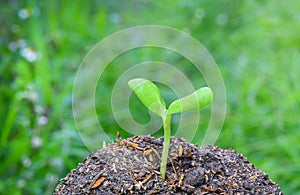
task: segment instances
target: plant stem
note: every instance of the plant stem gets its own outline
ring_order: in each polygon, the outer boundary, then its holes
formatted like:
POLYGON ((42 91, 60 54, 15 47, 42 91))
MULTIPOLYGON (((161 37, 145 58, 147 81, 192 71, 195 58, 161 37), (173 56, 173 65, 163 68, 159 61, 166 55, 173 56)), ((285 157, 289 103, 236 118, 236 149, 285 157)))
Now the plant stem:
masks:
POLYGON ((170 138, 171 132, 170 128, 171 120, 171 115, 167 114, 162 117, 163 121, 164 133, 164 137, 163 148, 162 157, 160 169, 161 176, 164 180, 165 178, 165 177, 167 162, 168 156, 170 144, 170 138))

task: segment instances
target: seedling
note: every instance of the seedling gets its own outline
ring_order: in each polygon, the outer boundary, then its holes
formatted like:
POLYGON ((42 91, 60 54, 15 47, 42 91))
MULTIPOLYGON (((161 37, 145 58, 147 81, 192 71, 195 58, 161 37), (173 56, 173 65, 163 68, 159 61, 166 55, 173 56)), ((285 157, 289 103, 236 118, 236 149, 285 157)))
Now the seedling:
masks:
POLYGON ((205 87, 201 88, 195 91, 191 94, 182 98, 176 100, 172 102, 167 110, 166 104, 161 95, 160 91, 156 85, 150 81, 142 78, 136 78, 129 81, 128 84, 129 86, 141 101, 148 109, 162 117, 164 132, 164 139, 162 157, 160 171, 162 179, 165 179, 165 175, 168 155, 169 151, 171 131, 170 127, 171 123, 171 115, 177 113, 195 111, 200 109, 208 105, 212 101, 213 95, 211 88, 205 87))

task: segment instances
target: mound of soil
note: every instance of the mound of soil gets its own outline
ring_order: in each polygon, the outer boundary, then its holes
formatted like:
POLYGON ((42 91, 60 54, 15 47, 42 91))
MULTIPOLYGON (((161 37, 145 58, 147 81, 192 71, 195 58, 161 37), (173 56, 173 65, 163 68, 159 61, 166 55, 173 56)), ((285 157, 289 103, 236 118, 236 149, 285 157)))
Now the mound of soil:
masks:
POLYGON ((209 145, 200 147, 200 148, 179 138, 172 138, 170 148, 166 175, 166 179, 162 180, 159 173, 160 165, 160 159, 163 146, 163 138, 157 139, 147 136, 137 136, 123 140, 119 140, 117 144, 112 144, 90 155, 64 178, 60 180, 60 182, 56 188, 54 194, 96 194, 100 195, 133 194, 146 194, 150 195, 157 194, 283 194, 279 186, 275 183, 271 181, 267 174, 264 173, 255 167, 244 157, 231 149, 224 150, 216 146, 209 145))

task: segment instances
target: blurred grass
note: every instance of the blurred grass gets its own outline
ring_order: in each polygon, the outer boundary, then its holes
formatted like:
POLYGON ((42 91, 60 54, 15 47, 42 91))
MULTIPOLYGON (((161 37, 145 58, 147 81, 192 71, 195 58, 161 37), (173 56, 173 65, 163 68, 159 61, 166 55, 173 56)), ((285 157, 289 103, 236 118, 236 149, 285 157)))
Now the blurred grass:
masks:
MULTIPOLYGON (((147 24, 157 24, 171 26, 187 32, 200 41, 213 55, 222 73, 226 87, 228 102, 227 118, 220 136, 216 144, 224 148, 233 148, 242 153, 259 168, 268 173, 272 179, 280 185, 286 194, 296 194, 300 192, 300 183, 298 177, 300 170, 300 123, 299 119, 300 109, 300 89, 299 85, 300 61, 300 3, 288 1, 243 1, 233 0, 209 1, 205 0, 196 2, 179 0, 175 1, 129 1, 125 4, 115 1, 71 2, 54 0, 45 2, 32 0, 25 1, 8 0, 0 2, 0 128, 1 132, 0 167, 1 176, 0 194, 51 194, 59 179, 63 177, 82 160, 89 152, 81 141, 77 133, 72 116, 71 100, 73 79, 80 62, 91 47, 106 36, 123 28, 147 24)), ((100 79, 97 90, 97 112, 105 130, 113 136, 119 128, 115 122, 109 106, 112 87, 122 70, 119 63, 130 65, 147 60, 160 60, 172 64, 187 74, 197 88, 201 81, 198 75, 193 74, 192 65, 182 57, 154 49, 133 50, 113 61, 100 79)), ((145 121, 146 115, 141 114, 137 120, 145 121)), ((202 120, 209 119, 204 112, 202 120)), ((145 112, 136 108, 132 112, 145 112)), ((203 128, 208 124, 204 122, 199 128, 203 128)), ((123 137, 131 134, 123 132, 123 137)), ((200 131, 199 136, 204 134, 200 131)))

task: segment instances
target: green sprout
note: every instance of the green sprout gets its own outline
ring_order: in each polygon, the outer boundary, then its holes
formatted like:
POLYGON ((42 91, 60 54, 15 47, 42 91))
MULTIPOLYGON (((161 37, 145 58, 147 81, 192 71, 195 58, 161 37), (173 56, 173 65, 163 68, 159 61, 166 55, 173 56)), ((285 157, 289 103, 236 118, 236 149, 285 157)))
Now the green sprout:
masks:
POLYGON ((191 94, 182 98, 176 100, 172 102, 167 110, 166 104, 161 95, 160 91, 156 85, 150 81, 142 78, 136 78, 129 81, 128 84, 129 86, 141 101, 148 109, 162 117, 164 132, 164 137, 162 157, 160 169, 161 177, 165 179, 166 168, 169 150, 170 144, 171 131, 170 127, 171 123, 171 118, 172 114, 186 112, 195 111, 200 109, 208 105, 212 101, 213 95, 211 88, 205 87, 201 88, 195 91, 191 94))

